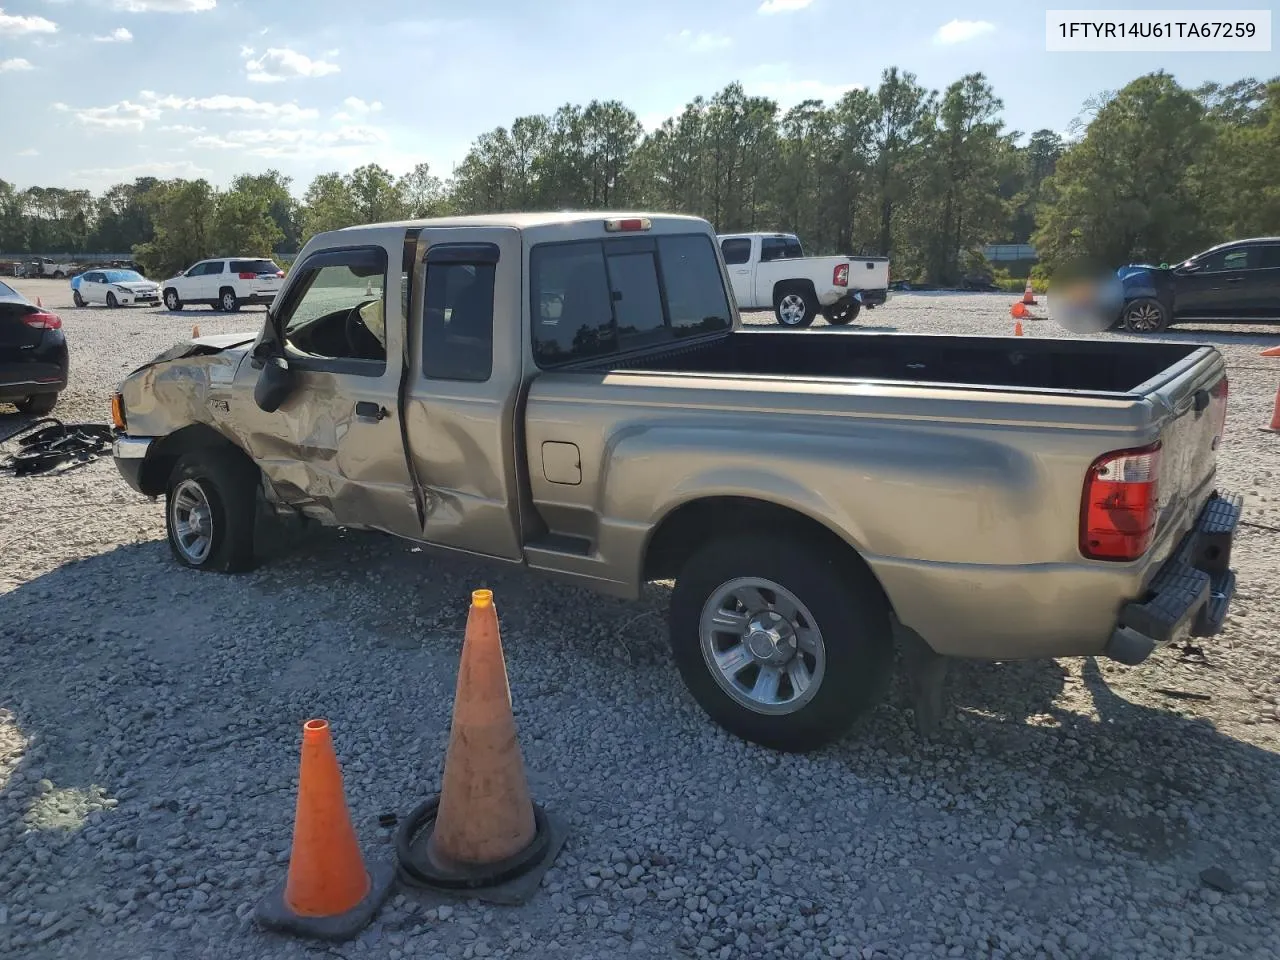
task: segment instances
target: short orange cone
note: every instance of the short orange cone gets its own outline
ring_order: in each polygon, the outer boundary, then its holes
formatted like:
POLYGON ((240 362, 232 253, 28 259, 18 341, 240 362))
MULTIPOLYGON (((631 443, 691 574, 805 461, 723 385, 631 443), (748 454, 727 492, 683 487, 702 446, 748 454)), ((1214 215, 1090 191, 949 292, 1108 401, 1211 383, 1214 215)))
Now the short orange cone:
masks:
POLYGON ((42 309, 43 308, 42 299, 39 295, 37 298, 37 307, 42 309))
POLYGON ((1261 351, 1260 356, 1265 357, 1280 357, 1280 346, 1275 346, 1261 351))
POLYGON ((1022 302, 1018 301, 1011 306, 1010 315, 1015 319, 1021 319, 1026 317, 1030 314, 1025 305, 1022 302))
POLYGON ((255 916, 264 928, 330 940, 346 940, 369 923, 391 889, 395 873, 390 864, 379 864, 367 871, 345 801, 342 778, 326 719, 313 719, 304 723, 301 762, 290 863, 286 877, 259 903, 255 916))
POLYGON ((441 791, 414 810, 401 825, 396 843, 401 877, 409 884, 500 903, 520 903, 532 896, 567 836, 563 823, 531 800, 513 714, 496 610, 490 590, 475 590, 472 594, 458 674, 452 722, 441 791))
POLYGON ((1028 305, 1035 305, 1037 302, 1033 292, 1032 283, 1029 277, 1026 282, 1021 303, 1028 305))
POLYGON ((1024 335, 1023 326, 1020 320, 1015 322, 1014 331, 1014 336, 1020 337, 1024 335))

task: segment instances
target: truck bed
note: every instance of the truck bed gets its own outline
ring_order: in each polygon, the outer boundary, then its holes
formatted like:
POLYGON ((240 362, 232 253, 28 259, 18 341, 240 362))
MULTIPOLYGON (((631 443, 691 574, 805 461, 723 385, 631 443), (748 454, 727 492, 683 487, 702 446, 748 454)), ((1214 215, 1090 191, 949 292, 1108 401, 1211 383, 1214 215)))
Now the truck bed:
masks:
POLYGON ((977 387, 999 387, 1092 393, 1130 393, 1195 354, 1201 347, 1191 344, 1105 340, 1040 339, 829 332, 763 332, 735 331, 721 337, 650 354, 621 359, 613 358, 606 368, 708 374, 738 374, 793 377, 824 377, 940 383, 977 387))

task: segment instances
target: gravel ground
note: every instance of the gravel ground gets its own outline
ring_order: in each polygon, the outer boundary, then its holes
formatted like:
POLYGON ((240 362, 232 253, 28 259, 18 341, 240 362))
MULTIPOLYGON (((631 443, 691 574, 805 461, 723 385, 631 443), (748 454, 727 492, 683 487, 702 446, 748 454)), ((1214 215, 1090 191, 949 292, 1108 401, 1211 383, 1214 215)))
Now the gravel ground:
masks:
MULTIPOLYGON (((29 958, 470 957, 1255 957, 1280 955, 1280 706, 1280 669, 1272 659, 1280 567, 1275 530, 1247 526, 1236 543, 1240 588, 1227 631, 1195 654, 1166 650, 1138 669, 1092 660, 957 665, 951 687, 952 717, 933 743, 917 738, 900 689, 859 735, 815 755, 791 758, 748 746, 721 733, 686 696, 665 648, 666 589, 657 585, 636 605, 419 551, 386 537, 322 530, 272 538, 265 565, 244 577, 206 576, 177 567, 164 544, 162 507, 129 491, 108 459, 58 476, 0 479, 0 956, 29 958), (379 813, 405 812, 438 785, 469 589, 495 589, 531 790, 568 819, 573 834, 534 901, 514 909, 398 893, 359 939, 331 950, 258 931, 247 916, 288 862, 301 722, 312 715, 330 718, 353 816, 368 859, 392 855, 379 813)), ((104 422, 118 378, 199 326, 207 334, 255 327, 262 312, 73 309, 65 282, 18 281, 64 317, 75 370, 56 415, 104 422)), ((1280 379, 1280 362, 1257 357, 1280 329, 1218 326, 1169 335, 1218 343, 1231 362, 1230 420, 1220 463, 1224 483, 1247 494, 1247 520, 1280 527, 1277 437, 1263 432, 1280 379)), ((1010 295, 906 295, 863 317, 861 328, 958 333, 1008 332, 1010 295)), ((1027 336, 1054 336, 1052 324, 1027 322, 1027 336)), ((3 407, 0 436, 23 422, 3 407)))

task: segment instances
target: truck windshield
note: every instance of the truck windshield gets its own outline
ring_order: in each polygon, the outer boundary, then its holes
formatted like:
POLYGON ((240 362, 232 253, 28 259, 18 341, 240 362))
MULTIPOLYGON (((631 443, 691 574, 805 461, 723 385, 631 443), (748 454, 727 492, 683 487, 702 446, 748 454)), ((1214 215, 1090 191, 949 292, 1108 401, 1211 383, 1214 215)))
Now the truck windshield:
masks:
POLYGON ((712 241, 703 233, 542 244, 533 247, 530 254, 534 353, 539 366, 548 367, 728 329, 731 322, 727 297, 712 241))

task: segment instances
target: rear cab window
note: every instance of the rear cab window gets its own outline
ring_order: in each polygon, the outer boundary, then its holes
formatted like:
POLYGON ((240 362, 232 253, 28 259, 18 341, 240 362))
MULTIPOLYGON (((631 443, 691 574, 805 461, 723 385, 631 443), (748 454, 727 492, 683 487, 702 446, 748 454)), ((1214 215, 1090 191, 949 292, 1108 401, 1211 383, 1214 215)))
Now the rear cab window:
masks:
POLYGON ((273 276, 280 272, 280 268, 272 260, 266 259, 231 260, 230 272, 238 274, 245 273, 251 273, 257 276, 269 274, 273 276))
POLYGON ((707 235, 698 233, 536 244, 530 252, 534 356, 540 368, 554 367, 596 357, 657 346, 683 338, 730 329, 731 313, 713 242, 707 235))

